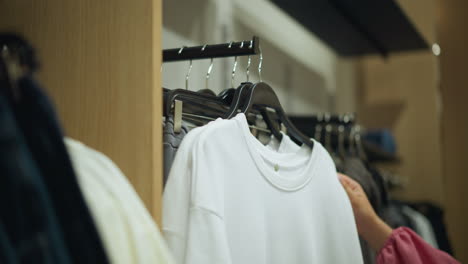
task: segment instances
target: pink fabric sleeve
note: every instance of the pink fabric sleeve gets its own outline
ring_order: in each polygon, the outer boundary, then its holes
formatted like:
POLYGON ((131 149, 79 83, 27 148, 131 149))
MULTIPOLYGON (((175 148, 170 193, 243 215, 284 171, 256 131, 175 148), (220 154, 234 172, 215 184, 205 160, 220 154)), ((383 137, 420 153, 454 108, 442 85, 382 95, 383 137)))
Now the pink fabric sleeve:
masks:
POLYGON ((379 252, 377 258, 377 264, 401 264, 405 263, 418 264, 461 264, 446 253, 434 248, 426 242, 414 232, 410 229, 405 227, 401 227, 394 230, 391 235, 387 240, 383 247, 379 252))

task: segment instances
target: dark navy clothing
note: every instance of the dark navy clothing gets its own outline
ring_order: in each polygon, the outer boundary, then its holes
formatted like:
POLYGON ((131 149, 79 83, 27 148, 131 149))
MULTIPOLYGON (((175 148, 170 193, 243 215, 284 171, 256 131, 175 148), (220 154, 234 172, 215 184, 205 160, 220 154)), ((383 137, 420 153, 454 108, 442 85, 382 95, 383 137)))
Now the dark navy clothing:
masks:
POLYGON ((31 155, 23 135, 19 128, 3 92, 5 88, 0 85, 0 205, 2 209, 0 213, 0 263, 71 263, 59 223, 48 189, 39 171, 37 164, 31 155))
POLYGON ((16 252, 8 237, 4 227, 2 223, 0 221, 0 263, 10 264, 14 264, 18 263, 17 257, 16 256, 16 252))
POLYGON ((15 116, 22 133, 25 137, 26 144, 31 155, 46 186, 47 191, 51 198, 58 220, 58 225, 63 233, 65 245, 74 263, 96 263, 103 264, 108 263, 103 246, 83 196, 81 192, 68 154, 63 141, 63 136, 54 108, 47 97, 31 77, 25 76, 18 81, 18 89, 19 99, 15 101, 13 108, 15 116))

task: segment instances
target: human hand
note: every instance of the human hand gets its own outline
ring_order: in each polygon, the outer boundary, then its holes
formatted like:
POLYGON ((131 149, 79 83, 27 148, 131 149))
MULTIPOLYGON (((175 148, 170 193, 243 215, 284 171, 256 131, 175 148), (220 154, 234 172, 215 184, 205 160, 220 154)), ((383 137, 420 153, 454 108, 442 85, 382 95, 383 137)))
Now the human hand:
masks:
POLYGON ((361 237, 363 237, 375 250, 379 250, 384 244, 387 239, 392 233, 392 229, 385 223, 381 220, 374 210, 360 184, 349 177, 343 174, 338 173, 338 176, 350 200, 353 210, 358 231, 361 237))

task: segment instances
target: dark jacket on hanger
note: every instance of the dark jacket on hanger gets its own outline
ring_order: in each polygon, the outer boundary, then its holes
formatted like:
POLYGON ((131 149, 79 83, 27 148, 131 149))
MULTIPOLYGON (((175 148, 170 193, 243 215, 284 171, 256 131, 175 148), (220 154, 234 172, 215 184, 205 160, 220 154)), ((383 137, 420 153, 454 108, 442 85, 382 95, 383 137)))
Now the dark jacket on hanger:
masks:
MULTIPOLYGON (((357 157, 350 156, 343 159, 342 161, 340 158, 339 162, 335 161, 338 171, 343 173, 349 176, 358 182, 362 187, 369 199, 374 209, 378 213, 382 211, 382 192, 385 192, 385 190, 381 189, 373 175, 368 169, 365 164, 361 159, 357 157)), ((370 264, 375 263, 376 255, 374 251, 366 242, 366 241, 360 238, 361 247, 363 258, 365 264, 370 264)))
POLYGON ((4 92, 10 88, 0 84, 0 205, 2 209, 0 213, 0 263, 37 263, 64 264, 71 263, 61 228, 50 196, 37 165, 30 152, 23 135, 19 129, 4 92))
POLYGON ((44 181, 58 217, 59 225, 64 234, 65 244, 74 263, 100 263, 104 264, 108 262, 103 246, 80 189, 68 154, 63 141, 63 135, 52 104, 40 88, 29 75, 18 80, 19 99, 14 105, 14 112, 20 128, 25 137, 27 146, 38 167, 44 181))
POLYGON ((360 158, 356 157, 347 157, 341 162, 341 166, 337 168, 339 172, 341 172, 347 175, 357 181, 362 187, 369 199, 374 209, 378 212, 381 210, 382 204, 382 198, 381 191, 379 187, 375 181, 373 176, 366 167, 364 163, 360 158))
POLYGON ((407 215, 403 213, 403 209, 402 209, 406 204, 400 201, 394 200, 390 200, 388 205, 383 209, 382 214, 382 218, 388 225, 394 229, 398 228, 399 227, 408 227, 414 230, 415 230, 415 228, 411 220, 407 215))
POLYGON ((16 252, 7 235, 5 228, 4 228, 2 223, 0 221, 0 261, 1 263, 10 264, 14 264, 18 263, 18 258, 17 260, 16 252))

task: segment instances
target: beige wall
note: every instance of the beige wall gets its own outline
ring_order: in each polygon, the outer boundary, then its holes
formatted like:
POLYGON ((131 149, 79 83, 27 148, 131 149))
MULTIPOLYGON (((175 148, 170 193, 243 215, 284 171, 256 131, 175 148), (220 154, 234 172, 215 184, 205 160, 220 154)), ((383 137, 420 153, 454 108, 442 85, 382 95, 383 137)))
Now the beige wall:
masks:
POLYGON ((337 63, 337 69, 336 73, 337 77, 337 83, 336 92, 333 100, 334 108, 332 111, 336 113, 355 113, 357 110, 357 95, 356 93, 359 87, 360 83, 359 68, 360 64, 358 59, 350 58, 340 58, 337 63))
POLYGON ((443 101, 442 128, 442 144, 444 180, 446 203, 447 219, 449 223, 449 232, 453 240, 457 257, 463 263, 468 263, 468 228, 467 224, 468 212, 468 178, 466 174, 468 170, 468 121, 467 117, 468 107, 468 89, 467 70, 468 54, 467 50, 468 44, 467 18, 468 4, 467 0, 439 0, 439 12, 438 28, 440 44, 442 48, 441 59, 441 90, 443 101))
POLYGON ((387 61, 377 57, 367 58, 362 61, 363 73, 362 79, 363 89, 360 99, 359 115, 362 123, 369 128, 375 128, 384 127, 392 130, 396 138, 398 146, 398 153, 404 162, 389 168, 408 181, 406 187, 393 195, 402 199, 413 200, 429 200, 442 205, 444 201, 442 182, 440 144, 437 76, 435 56, 428 51, 405 54, 391 56, 387 61))
MULTIPOLYGON (((398 198, 411 200, 428 200, 443 205, 444 201, 444 195, 442 183, 440 134, 439 130, 440 124, 440 99, 438 89, 438 60, 429 49, 425 51, 409 52, 395 54, 386 59, 375 56, 370 56, 361 60, 361 68, 362 72, 360 92, 358 96, 359 104, 359 114, 361 122, 369 128, 390 128, 396 137, 398 148, 398 153, 404 162, 395 166, 387 166, 401 177, 407 180, 407 187, 393 194, 398 198)), ((399 0, 400 4, 414 22, 421 33, 431 44, 435 36, 435 1, 419 1, 399 0)))

